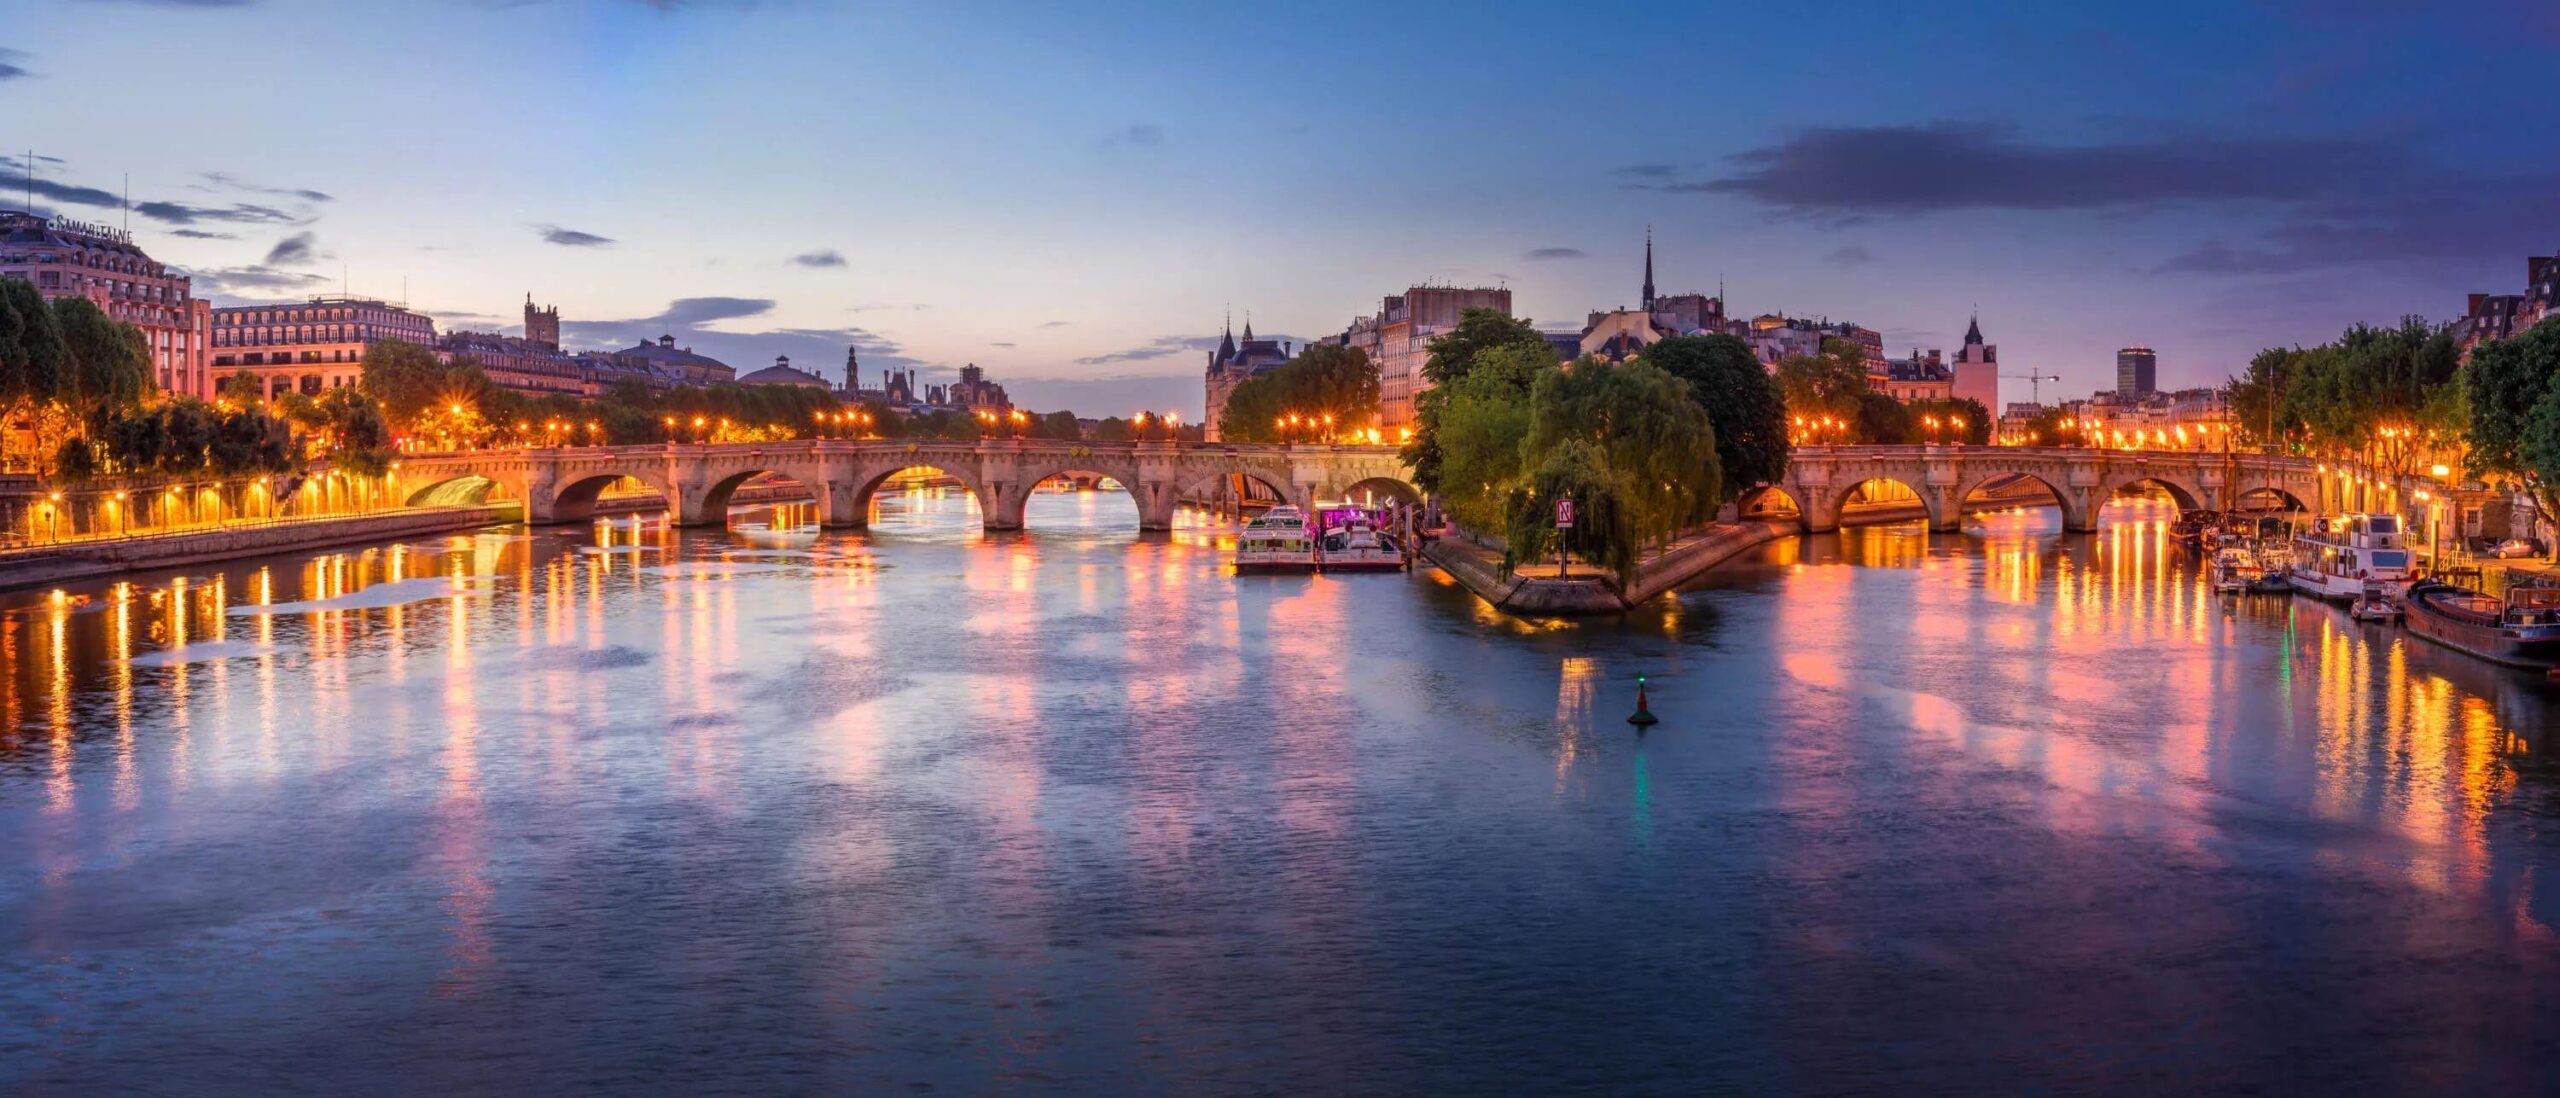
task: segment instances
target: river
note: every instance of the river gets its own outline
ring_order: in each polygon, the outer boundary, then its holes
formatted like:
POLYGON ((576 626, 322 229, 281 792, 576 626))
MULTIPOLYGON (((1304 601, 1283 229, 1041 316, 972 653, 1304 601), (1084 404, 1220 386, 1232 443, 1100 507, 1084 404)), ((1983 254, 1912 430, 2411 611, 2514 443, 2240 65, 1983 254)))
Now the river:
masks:
POLYGON ((1211 525, 1142 537, 1125 496, 1039 495, 1023 535, 979 533, 963 498, 918 491, 888 501, 874 530, 761 551, 722 531, 507 529, 9 596, 0 646, 0 1088, 37 1093, 860 1090, 1165 1092, 1603 1090, 2527 1093, 2560 1087, 2560 772, 2550 765, 2554 689, 2302 599, 2217 600, 2164 538, 2164 505, 2119 502, 2095 535, 2065 535, 2049 511, 1994 514, 1951 536, 1901 524, 1778 543, 1622 620, 1520 623, 1437 576, 1230 577, 1211 525), (1626 723, 1641 673, 1662 724, 1641 735, 1626 723))

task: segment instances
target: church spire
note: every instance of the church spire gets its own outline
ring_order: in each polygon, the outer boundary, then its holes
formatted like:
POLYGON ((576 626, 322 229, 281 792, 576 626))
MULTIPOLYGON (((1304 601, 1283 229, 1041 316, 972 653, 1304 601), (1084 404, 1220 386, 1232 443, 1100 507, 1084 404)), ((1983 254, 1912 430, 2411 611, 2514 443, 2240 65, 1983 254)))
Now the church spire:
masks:
POLYGON ((1645 267, 1642 291, 1642 306, 1648 313, 1653 309, 1656 298, 1653 257, 1653 250, 1650 225, 1646 231, 1645 267))
POLYGON ((1254 339, 1250 318, 1250 311, 1248 308, 1247 318, 1242 335, 1242 340, 1248 343, 1254 339))
POLYGON ((1986 342, 1979 328, 1978 314, 1973 317, 1963 342, 1968 345, 1981 344, 1986 342))

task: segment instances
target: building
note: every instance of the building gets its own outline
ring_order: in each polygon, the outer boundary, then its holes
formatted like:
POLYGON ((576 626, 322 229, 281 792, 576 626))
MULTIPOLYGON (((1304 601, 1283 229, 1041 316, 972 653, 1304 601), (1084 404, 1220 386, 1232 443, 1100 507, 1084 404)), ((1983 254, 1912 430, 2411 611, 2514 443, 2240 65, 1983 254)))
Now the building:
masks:
POLYGON ((1674 336, 1724 334, 1727 326, 1722 297, 1695 293, 1661 295, 1656 292, 1653 247, 1649 231, 1646 240, 1643 278, 1638 308, 1589 312, 1574 355, 1595 356, 1614 362, 1622 362, 1639 354, 1644 347, 1674 336))
POLYGON ((1431 340, 1455 327, 1466 308, 1489 308, 1509 317, 1512 313, 1511 291, 1505 288, 1414 287, 1402 294, 1384 297, 1380 311, 1372 317, 1356 319, 1334 342, 1362 349, 1379 368, 1381 393, 1381 427, 1390 434, 1413 423, 1415 398, 1430 387, 1422 372, 1431 340))
POLYGON ((608 353, 615 365, 633 375, 666 378, 674 385, 705 385, 733 381, 737 374, 732 367, 715 359, 692 352, 690 348, 677 348, 672 335, 662 334, 654 343, 644 340, 631 347, 608 353))
POLYGON ((2465 358, 2479 345, 2529 329, 2546 317, 2560 312, 2560 256, 2527 257, 2526 293, 2501 295, 2475 293, 2468 295, 2466 314, 2455 326, 2455 334, 2460 340, 2465 358))
POLYGON ((556 350, 560 348, 560 315, 557 307, 537 308, 528 292, 523 309, 524 341, 530 344, 546 347, 556 350))
POLYGON ((2120 397, 2130 400, 2138 400, 2157 392, 2157 355, 2151 348, 2137 345, 2120 349, 2117 355, 2117 391, 2120 397))
POLYGON ((1924 354, 1915 346, 1908 358, 1887 360, 1886 371, 1881 377, 1870 375, 1870 386, 1904 403, 1919 401, 1945 401, 1953 398, 1953 371, 1944 363, 1941 350, 1931 349, 1924 354))
POLYGON ((376 299, 341 295, 316 295, 302 302, 216 308, 210 310, 210 371, 219 380, 245 371, 258 378, 263 393, 270 397, 294 390, 310 395, 359 383, 366 348, 387 340, 400 340, 427 348, 439 347, 433 319, 404 307, 376 299))
POLYGON ((814 373, 791 367, 788 355, 778 355, 773 366, 754 371, 738 378, 737 383, 743 385, 762 386, 777 385, 832 390, 832 386, 822 377, 814 373))
POLYGON ((999 416, 1006 416, 1013 410, 1003 386, 986 379, 984 369, 968 363, 959 371, 959 379, 945 389, 945 400, 952 406, 971 412, 983 411, 999 416))
POLYGON ((1255 338, 1248 318, 1241 342, 1230 331, 1223 334, 1219 347, 1209 353, 1204 380, 1204 438, 1212 442, 1223 438, 1223 419, 1228 397, 1246 380, 1276 370, 1290 359, 1292 349, 1286 342, 1255 338))
POLYGON ((2000 407, 1997 347, 1986 342, 1976 317, 1969 324, 1962 347, 1954 363, 1952 393, 1955 400, 1973 399, 1986 409, 2000 407))
POLYGON ((498 388, 537 396, 548 395, 588 396, 601 392, 601 387, 589 384, 590 365, 583 357, 562 351, 555 343, 543 343, 486 332, 456 331, 435 342, 439 357, 449 362, 466 357, 477 362, 488 380, 498 388))
POLYGON ((0 213, 0 276, 31 282, 47 300, 73 296, 87 297, 112 319, 132 324, 143 333, 155 384, 166 391, 209 398, 214 392, 205 338, 210 316, 199 313, 189 277, 149 258, 123 230, 62 218, 48 218, 25 212, 0 213))

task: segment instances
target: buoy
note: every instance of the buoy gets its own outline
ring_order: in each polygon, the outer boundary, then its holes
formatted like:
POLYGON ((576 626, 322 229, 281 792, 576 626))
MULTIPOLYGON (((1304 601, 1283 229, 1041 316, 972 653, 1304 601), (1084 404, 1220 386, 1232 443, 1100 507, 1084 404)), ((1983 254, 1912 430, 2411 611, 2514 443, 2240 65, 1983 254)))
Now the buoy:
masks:
POLYGON ((1628 723, 1641 726, 1652 725, 1658 723, 1658 718, 1650 712, 1646 688, 1646 676, 1638 675, 1639 688, 1636 711, 1628 718, 1628 723))

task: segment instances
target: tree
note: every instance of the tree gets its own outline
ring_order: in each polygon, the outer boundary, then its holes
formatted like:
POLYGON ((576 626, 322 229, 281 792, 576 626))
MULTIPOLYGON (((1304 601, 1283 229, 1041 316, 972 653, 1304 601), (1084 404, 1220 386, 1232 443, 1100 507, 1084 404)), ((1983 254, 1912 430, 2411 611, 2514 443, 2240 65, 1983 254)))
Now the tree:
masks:
POLYGON ((1223 438, 1257 443, 1281 439, 1280 417, 1293 415, 1346 428, 1376 421, 1379 401, 1379 370, 1362 349, 1335 344, 1313 344, 1302 349, 1298 355, 1274 370, 1245 380, 1231 392, 1220 417, 1223 438))
POLYGON ((14 425, 29 417, 57 396, 68 368, 68 353, 56 315, 33 284, 19 279, 0 278, 0 438, 12 437, 14 425))
POLYGON ((1081 431, 1076 415, 1071 411, 1062 411, 1051 412, 1037 420, 1039 437, 1058 440, 1075 441, 1080 439, 1081 431))
POLYGON ((1849 420, 1852 424, 1852 437, 1861 442, 1878 445, 1906 445, 1920 440, 1913 411, 1887 394, 1868 390, 1857 394, 1849 420))
POLYGON ((376 403, 367 399, 356 389, 338 388, 323 394, 317 402, 320 412, 325 416, 334 445, 331 460, 336 467, 359 476, 377 477, 388 471, 393 451, 393 432, 376 403))
POLYGON ((1869 391, 1862 348, 1845 340, 1824 339, 1820 354, 1789 356, 1778 363, 1774 372, 1789 416, 1805 420, 1826 415, 1845 421, 1854 419, 1859 409, 1861 395, 1869 391))
POLYGON ((1438 491, 1447 512, 1463 527, 1484 533, 1504 528, 1507 520, 1506 503, 1522 474, 1523 447, 1530 425, 1529 403, 1522 391, 1490 371, 1468 375, 1431 391, 1442 401, 1439 414, 1440 468, 1438 491))
POLYGON ((1527 318, 1513 318, 1498 310, 1483 308, 1463 309, 1458 324, 1429 342, 1421 380, 1431 386, 1415 394, 1412 435, 1404 444, 1401 456, 1414 471, 1415 482, 1426 492, 1439 492, 1442 479, 1439 435, 1441 410, 1446 404, 1438 391, 1488 361, 1490 352, 1504 352, 1508 362, 1540 361, 1551 365, 1556 361, 1553 349, 1527 318))
MULTIPOLYGON (((457 359, 453 367, 437 361, 431 349, 402 340, 381 340, 367 347, 361 362, 360 392, 379 404, 381 414, 394 423, 407 424, 432 404, 457 399, 475 399, 483 394, 479 388, 465 394, 447 392, 457 382, 467 387, 472 376, 478 375, 477 364, 467 358, 457 359), (458 376, 455 368, 470 363, 467 371, 458 376)), ((486 376, 480 376, 481 389, 486 389, 486 376)))
POLYGON ((1644 349, 1641 359, 1688 383, 1691 398, 1705 410, 1716 437, 1724 500, 1732 499, 1756 484, 1777 482, 1784 477, 1789 447, 1786 400, 1779 384, 1742 339, 1727 335, 1671 337, 1644 349))
POLYGON ((55 299, 52 304, 67 355, 59 395, 77 422, 86 425, 100 423, 106 414, 134 407, 153 386, 150 356, 145 338, 136 326, 111 318, 86 297, 74 296, 55 299))
POLYGON ((265 385, 257 375, 250 371, 242 369, 224 378, 217 387, 217 397, 238 407, 249 408, 259 407, 266 403, 265 385))
POLYGON ((1987 409, 1977 400, 1970 398, 1945 400, 1913 401, 1905 407, 1909 418, 1923 424, 1933 416, 1937 423, 1934 429, 1924 426, 1915 428, 1913 437, 1918 440, 1952 444, 1985 445, 1989 443, 1993 420, 1987 409))
POLYGON ((1710 517, 1722 491, 1715 438, 1704 409, 1688 398, 1687 383, 1640 361, 1616 364, 1588 357, 1566 368, 1539 374, 1530 399, 1530 427, 1522 445, 1526 482, 1510 499, 1512 543, 1507 566, 1526 560, 1553 527, 1553 503, 1558 491, 1576 492, 1577 525, 1563 536, 1565 546, 1607 566, 1623 584, 1630 581, 1643 540, 1666 541, 1680 529, 1710 517), (1585 512, 1594 518, 1586 529, 1580 518, 1585 512))
POLYGON ((2477 347, 2463 370, 2460 388, 2466 398, 2468 459, 2472 469, 2487 476, 2511 478, 2525 487, 2545 515, 2560 514, 2560 467, 2548 462, 2538 420, 2560 382, 2560 317, 2548 318, 2526 332, 2477 347))

